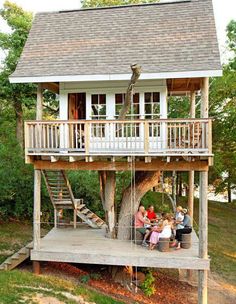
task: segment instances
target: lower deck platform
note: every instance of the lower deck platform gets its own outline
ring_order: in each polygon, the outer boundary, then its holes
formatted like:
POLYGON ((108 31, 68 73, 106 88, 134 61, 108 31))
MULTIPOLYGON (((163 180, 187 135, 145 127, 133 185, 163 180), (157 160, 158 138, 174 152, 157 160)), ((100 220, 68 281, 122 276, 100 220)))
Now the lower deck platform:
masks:
POLYGON ((165 268, 194 269, 198 270, 209 269, 210 259, 202 259, 198 257, 198 239, 195 232, 192 233, 192 247, 189 249, 174 250, 172 249, 168 252, 160 252, 156 250, 151 251, 144 247, 135 244, 131 241, 125 241, 109 239, 105 237, 105 231, 101 229, 94 229, 86 227, 80 227, 76 229, 70 228, 53 228, 46 236, 41 239, 40 250, 31 250, 31 260, 42 261, 49 261, 75 263, 77 263, 112 265, 148 267, 165 268))

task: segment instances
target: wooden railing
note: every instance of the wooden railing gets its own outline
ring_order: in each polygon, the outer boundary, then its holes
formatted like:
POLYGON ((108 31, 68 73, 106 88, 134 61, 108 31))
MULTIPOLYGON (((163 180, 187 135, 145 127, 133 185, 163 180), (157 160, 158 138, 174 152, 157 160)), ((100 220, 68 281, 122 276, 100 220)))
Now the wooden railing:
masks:
POLYGON ((211 155, 212 152, 211 147, 211 119, 161 119, 157 120, 126 120, 122 121, 114 120, 63 121, 27 121, 25 124, 25 145, 26 155, 63 155, 67 154, 92 156, 93 155, 119 155, 123 156, 136 155, 200 155, 204 154, 211 155))

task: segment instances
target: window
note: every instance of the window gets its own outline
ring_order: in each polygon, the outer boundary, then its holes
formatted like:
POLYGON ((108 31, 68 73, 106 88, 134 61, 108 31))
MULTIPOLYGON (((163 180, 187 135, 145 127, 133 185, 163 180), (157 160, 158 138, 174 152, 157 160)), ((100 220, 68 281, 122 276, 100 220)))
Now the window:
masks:
POLYGON ((104 94, 92 94, 91 99, 91 119, 106 119, 106 95, 104 94))
MULTIPOLYGON (((138 119, 139 117, 140 110, 139 107, 139 93, 135 93, 133 96, 133 102, 126 116, 129 118, 138 119)), ((115 116, 118 117, 121 109, 122 109, 125 99, 125 94, 115 94, 115 116)))
POLYGON ((160 93, 158 92, 148 92, 144 94, 145 110, 145 118, 148 119, 158 119, 160 116, 160 93))

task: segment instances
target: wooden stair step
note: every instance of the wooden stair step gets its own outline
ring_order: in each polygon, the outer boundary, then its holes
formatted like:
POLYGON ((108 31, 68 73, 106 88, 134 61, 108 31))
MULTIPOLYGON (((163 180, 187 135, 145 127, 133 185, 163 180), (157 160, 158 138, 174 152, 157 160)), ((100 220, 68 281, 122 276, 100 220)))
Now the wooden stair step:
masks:
POLYGON ((94 222, 95 223, 99 221, 99 218, 97 217, 95 217, 91 219, 93 223, 94 222))
POLYGON ((96 224, 100 227, 104 225, 105 224, 104 221, 100 221, 102 222, 96 222, 96 224))
POLYGON ((73 204, 72 201, 68 200, 61 200, 53 202, 56 204, 60 204, 71 205, 73 204))
POLYGON ((19 260, 20 256, 17 252, 16 254, 15 254, 12 256, 11 257, 12 260, 19 260))
POLYGON ((31 242, 29 243, 25 246, 27 249, 33 249, 33 242, 31 242))
POLYGON ((80 213, 87 214, 90 210, 86 208, 84 209, 79 211, 80 213))
POLYGON ((81 204, 77 206, 77 209, 80 210, 85 206, 87 206, 85 204, 81 204))
POLYGON ((86 217, 90 219, 95 217, 94 213, 89 213, 91 214, 86 214, 86 217))
POLYGON ((18 251, 19 256, 20 255, 25 255, 29 253, 29 250, 25 247, 21 249, 18 251))

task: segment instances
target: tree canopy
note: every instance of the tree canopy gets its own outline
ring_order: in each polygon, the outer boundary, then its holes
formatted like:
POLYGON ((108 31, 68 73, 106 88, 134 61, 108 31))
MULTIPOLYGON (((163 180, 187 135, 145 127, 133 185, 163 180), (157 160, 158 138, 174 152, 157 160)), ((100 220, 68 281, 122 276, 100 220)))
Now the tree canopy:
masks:
POLYGON ((152 3, 159 2, 159 0, 82 0, 81 3, 82 3, 82 7, 86 8, 93 7, 100 7, 113 6, 124 5, 133 4, 148 3, 152 3))
POLYGON ((211 181, 217 180, 217 190, 221 191, 227 188, 228 192, 229 201, 231 201, 231 190, 236 188, 236 109, 236 21, 232 20, 227 27, 227 35, 228 39, 227 43, 228 47, 232 54, 232 58, 230 59, 228 64, 224 65, 223 70, 223 77, 212 79, 210 89, 210 116, 214 117, 213 126, 213 151, 215 154, 214 166, 211 171, 211 181))

